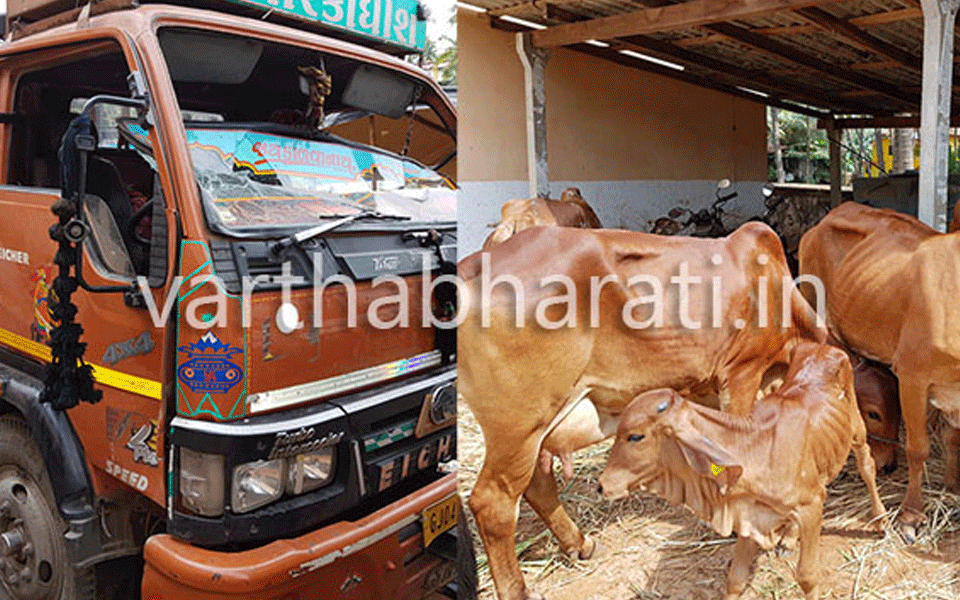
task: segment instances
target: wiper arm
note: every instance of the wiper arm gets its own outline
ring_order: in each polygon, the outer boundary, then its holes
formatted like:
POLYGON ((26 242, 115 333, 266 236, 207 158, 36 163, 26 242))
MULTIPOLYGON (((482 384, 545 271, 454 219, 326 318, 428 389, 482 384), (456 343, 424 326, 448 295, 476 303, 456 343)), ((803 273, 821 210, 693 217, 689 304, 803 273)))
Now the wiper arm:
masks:
POLYGON ((284 251, 292 246, 299 246, 304 242, 336 229, 346 224, 362 218, 396 219, 401 220, 409 220, 410 217, 395 215, 388 215, 373 211, 366 211, 353 214, 310 228, 301 231, 282 239, 272 246, 271 250, 274 255, 278 256, 284 251))

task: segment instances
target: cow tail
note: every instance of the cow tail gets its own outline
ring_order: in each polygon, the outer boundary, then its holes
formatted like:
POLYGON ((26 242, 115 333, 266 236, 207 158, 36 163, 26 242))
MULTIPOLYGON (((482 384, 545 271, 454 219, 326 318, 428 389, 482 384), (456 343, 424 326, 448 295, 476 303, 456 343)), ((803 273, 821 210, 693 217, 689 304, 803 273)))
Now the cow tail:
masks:
POLYGON ((816 313, 803 296, 795 284, 791 291, 791 308, 792 324, 797 330, 803 338, 820 343, 825 343, 827 338, 827 330, 825 324, 818 323, 816 313))

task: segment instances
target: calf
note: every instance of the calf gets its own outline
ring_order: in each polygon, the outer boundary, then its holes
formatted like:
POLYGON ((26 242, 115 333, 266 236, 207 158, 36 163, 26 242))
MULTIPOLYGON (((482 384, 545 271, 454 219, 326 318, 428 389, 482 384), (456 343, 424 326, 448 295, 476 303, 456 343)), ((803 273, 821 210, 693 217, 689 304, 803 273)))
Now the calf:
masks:
POLYGON ((879 472, 886 474, 892 473, 896 469, 898 440, 901 418, 897 377, 884 365, 865 359, 859 359, 853 371, 854 385, 861 414, 866 425, 872 456, 879 472))
POLYGON ((590 206, 582 197, 579 189, 571 187, 563 191, 559 200, 540 198, 507 201, 501 208, 501 221, 483 244, 485 250, 505 241, 518 232, 531 227, 540 226, 553 226, 583 228, 602 228, 602 224, 590 206))
POLYGON ((795 350, 784 384, 777 392, 757 401, 748 417, 732 415, 691 403, 671 389, 656 390, 637 396, 623 414, 607 467, 600 477, 600 491, 608 498, 619 498, 636 488, 648 489, 676 505, 685 504, 723 536, 735 531, 738 536, 727 579, 727 599, 738 598, 746 587, 758 549, 771 549, 779 545, 792 546, 799 540, 798 582, 808 599, 817 599, 820 576, 819 542, 826 485, 838 475, 853 448, 860 475, 867 485, 877 526, 882 529, 884 509, 876 489, 875 468, 866 439, 866 431, 856 403, 849 360, 843 351, 823 344, 801 343, 795 350))

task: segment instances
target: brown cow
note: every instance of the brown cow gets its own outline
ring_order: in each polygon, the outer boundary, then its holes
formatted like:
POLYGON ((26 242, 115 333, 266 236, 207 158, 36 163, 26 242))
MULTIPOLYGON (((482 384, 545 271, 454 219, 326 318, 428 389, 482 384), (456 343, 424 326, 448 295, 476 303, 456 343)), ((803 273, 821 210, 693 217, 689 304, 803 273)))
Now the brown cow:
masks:
POLYGON ((738 535, 727 579, 727 599, 738 598, 747 584, 758 549, 769 550, 781 545, 790 547, 799 541, 797 580, 808 599, 817 599, 820 576, 819 542, 826 485, 837 476, 853 449, 860 475, 867 485, 878 530, 884 528, 884 508, 877 492, 874 465, 854 393, 850 363, 844 351, 824 344, 804 343, 797 347, 783 386, 777 392, 758 400, 748 417, 731 415, 689 402, 673 390, 654 390, 634 399, 623 414, 607 466, 599 479, 599 490, 609 499, 626 496, 629 489, 648 489, 675 505, 684 504, 722 536, 738 535))
POLYGON ((872 456, 879 472, 886 474, 892 473, 896 469, 898 440, 901 420, 897 377, 885 366, 866 359, 856 359, 857 363, 853 371, 854 385, 861 414, 866 425, 872 456))
POLYGON ((562 192, 560 200, 539 198, 507 201, 501 208, 501 221, 483 244, 483 249, 486 250, 505 241, 521 230, 537 226, 554 226, 584 228, 602 228, 602 224, 591 207, 582 197, 579 188, 569 187, 562 192))
POLYGON ((928 456, 927 409, 928 400, 943 412, 950 426, 945 431, 946 488, 960 490, 957 455, 960 420, 960 305, 956 300, 960 295, 960 234, 940 234, 914 218, 888 209, 878 209, 848 202, 836 208, 802 238, 800 249, 800 273, 819 277, 825 287, 827 323, 831 338, 857 354, 890 366, 899 379, 899 393, 906 436, 909 482, 900 515, 906 537, 912 538, 915 526, 924 520, 921 484, 924 462, 928 456))
POLYGON ((620 414, 631 399, 645 390, 667 387, 686 390, 726 410, 745 414, 750 408, 768 370, 777 363, 787 363, 790 350, 799 338, 825 339, 809 306, 792 285, 779 238, 767 225, 749 222, 726 238, 684 238, 623 231, 544 227, 525 230, 487 252, 472 255, 461 261, 459 273, 464 282, 463 321, 458 328, 458 391, 476 417, 486 440, 486 458, 469 501, 488 554, 492 576, 501 600, 539 598, 526 590, 514 549, 517 504, 522 494, 557 537, 565 554, 586 558, 593 552, 593 542, 585 538, 559 503, 554 475, 536 466, 542 450, 560 456, 613 435, 620 414), (684 272, 703 277, 700 285, 689 285, 684 304, 679 281, 684 272), (509 277, 523 293, 519 301, 508 283, 492 283, 509 277), (664 302, 651 301, 657 282, 662 282, 664 302), (517 327, 517 318, 532 320, 538 314, 542 323, 517 327), (565 311, 557 293, 568 286, 568 303, 565 311), (782 328, 782 304, 785 297, 788 324, 782 328))

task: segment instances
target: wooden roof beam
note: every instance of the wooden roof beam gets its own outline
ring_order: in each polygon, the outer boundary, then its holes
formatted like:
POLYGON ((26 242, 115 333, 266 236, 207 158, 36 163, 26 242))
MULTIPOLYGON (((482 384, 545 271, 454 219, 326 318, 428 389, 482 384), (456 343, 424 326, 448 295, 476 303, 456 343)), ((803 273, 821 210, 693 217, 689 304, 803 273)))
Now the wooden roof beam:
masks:
MULTIPOLYGON (((920 124, 920 118, 918 114, 914 116, 885 116, 862 118, 842 118, 834 120, 834 127, 838 129, 888 128, 919 128, 920 124)), ((960 127, 960 115, 956 115, 951 118, 951 127, 960 127)), ((826 124, 826 120, 818 120, 817 128, 825 128, 826 124)))
POLYGON ((852 69, 859 70, 880 70, 900 67, 902 65, 897 61, 887 60, 885 61, 868 62, 858 63, 853 63, 848 66, 852 69))
POLYGON ((804 53, 779 41, 756 34, 745 28, 726 23, 718 23, 705 26, 708 30, 725 35, 741 43, 799 65, 807 67, 852 86, 873 90, 890 99, 894 100, 904 108, 911 110, 919 106, 920 102, 919 95, 905 93, 896 85, 853 71, 846 67, 830 63, 804 53))
POLYGON ((706 69, 731 78, 734 84, 784 98, 790 98, 798 102, 824 108, 835 112, 858 113, 868 113, 872 111, 849 100, 816 92, 812 96, 799 88, 792 78, 781 78, 766 72, 756 72, 729 63, 687 50, 665 41, 638 35, 619 38, 611 42, 619 42, 628 47, 632 47, 644 51, 652 51, 673 61, 706 69))
POLYGON ((820 30, 817 26, 812 24, 806 24, 802 25, 795 25, 776 27, 759 28, 751 30, 761 35, 772 36, 788 36, 813 33, 820 30))
MULTIPOLYGON (((914 19, 922 19, 922 11, 918 8, 912 7, 865 15, 849 19, 845 22, 858 27, 877 25, 914 19)), ((757 33, 774 36, 779 35, 787 36, 812 33, 819 29, 817 25, 811 24, 802 24, 778 27, 758 28, 751 30, 757 33)))
POLYGON ((585 44, 577 44, 569 47, 576 51, 606 59, 629 67, 685 82, 697 86, 717 91, 751 101, 822 119, 829 117, 828 112, 810 108, 774 97, 763 98, 740 89, 733 85, 723 84, 712 79, 698 76, 685 71, 679 71, 627 56, 622 54, 611 48, 601 48, 585 44))
POLYGON ((538 47, 547 48, 581 43, 591 39, 601 40, 634 35, 639 35, 698 26, 730 20, 748 18, 827 3, 834 0, 688 0, 678 4, 647 8, 633 12, 581 21, 566 23, 533 32, 532 41, 538 47))
POLYGON ((675 43, 681 47, 686 47, 710 44, 725 40, 725 36, 717 34, 712 34, 703 36, 678 39, 675 43))
POLYGON ((487 9, 486 13, 492 16, 508 15, 516 11, 523 10, 533 10, 537 12, 542 12, 542 8, 534 0, 529 0, 527 1, 517 2, 509 5, 497 8, 487 9))
MULTIPOLYGON (((817 118, 829 118, 829 113, 772 97, 765 99, 739 89, 734 86, 721 83, 683 71, 679 71, 658 65, 622 54, 611 48, 602 48, 583 43, 569 46, 571 50, 601 58, 642 71, 648 72, 701 87, 721 92, 751 101, 776 107, 817 118)), ((499 30, 514 32, 531 31, 526 27, 494 18, 490 20, 492 27, 499 30)))
POLYGON ((883 24, 914 19, 922 19, 922 10, 917 7, 899 9, 851 18, 848 22, 859 27, 883 24))
MULTIPOLYGON (((635 49, 644 52, 653 52, 677 63, 709 70, 729 79, 732 85, 763 92, 771 96, 794 101, 836 112, 855 113, 871 113, 872 111, 845 98, 823 94, 818 91, 812 96, 797 88, 794 78, 782 78, 770 73, 752 71, 730 63, 681 48, 674 42, 638 35, 618 38, 609 41, 612 50, 635 49)), ((588 16, 548 3, 545 8, 548 19, 564 22, 573 22, 589 20, 588 16)), ((786 74, 795 74, 795 69, 786 74)))
POLYGON ((794 11, 799 15, 827 31, 837 35, 846 40, 888 59, 895 61, 904 66, 918 71, 922 70, 922 63, 920 59, 905 51, 893 45, 874 37, 858 27, 831 14, 817 7, 807 7, 794 11))
MULTIPOLYGON (((904 8, 887 12, 877 13, 849 19, 847 22, 853 25, 861 27, 922 18, 922 11, 918 8, 904 8)), ((813 33, 821 29, 815 23, 774 27, 756 28, 751 30, 759 34, 769 36, 789 36, 813 33)), ((704 36, 679 39, 675 43, 679 46, 683 47, 708 44, 724 40, 724 36, 717 34, 712 34, 704 36)))

